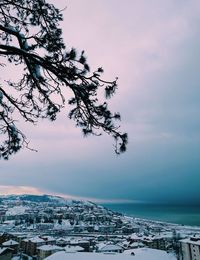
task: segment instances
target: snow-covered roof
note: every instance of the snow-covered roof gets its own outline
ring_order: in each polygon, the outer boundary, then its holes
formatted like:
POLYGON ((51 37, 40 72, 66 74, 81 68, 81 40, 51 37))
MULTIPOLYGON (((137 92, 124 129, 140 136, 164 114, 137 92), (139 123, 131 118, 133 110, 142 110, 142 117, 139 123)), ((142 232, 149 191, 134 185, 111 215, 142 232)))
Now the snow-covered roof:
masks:
POLYGON ((54 254, 44 259, 47 260, 97 260, 162 260, 176 260, 175 256, 171 254, 167 254, 165 251, 153 249, 149 249, 145 248, 145 250, 143 249, 135 249, 134 251, 135 255, 134 256, 129 253, 117 253, 119 254, 107 253, 69 253, 61 251, 54 254))
POLYGON ((63 248, 55 245, 43 245, 39 247, 36 248, 39 250, 48 251, 59 250, 63 250, 63 248))
POLYGON ((135 233, 130 236, 131 239, 134 239, 137 240, 142 238, 140 237, 136 234, 135 233))
POLYGON ((87 241, 84 237, 84 239, 80 238, 78 239, 77 237, 76 239, 72 239, 70 240, 70 244, 77 244, 84 243, 88 243, 88 239, 87 241))
POLYGON ((15 224, 15 220, 7 220, 3 222, 3 224, 10 225, 14 225, 15 224))
POLYGON ((19 245, 19 243, 13 240, 9 240, 1 244, 4 246, 10 246, 15 245, 19 245))
POLYGON ((6 248, 0 248, 0 255, 5 251, 8 249, 6 248))
POLYGON ((26 238, 21 241, 25 242, 28 242, 29 240, 30 239, 26 238))
POLYGON ((65 247, 65 251, 68 252, 77 252, 84 251, 84 248, 80 246, 69 246, 69 245, 65 247))
POLYGON ((42 237, 43 240, 51 242, 49 241, 55 241, 57 240, 53 237, 49 236, 46 236, 42 237))
POLYGON ((139 247, 140 243, 138 242, 134 242, 130 244, 130 246, 135 247, 139 247))
POLYGON ((60 237, 55 241, 59 242, 59 241, 63 242, 61 241, 68 242, 72 240, 72 238, 70 237, 66 237, 62 238, 64 237, 60 237))
POLYGON ((180 240, 181 243, 188 243, 194 245, 200 245, 200 238, 195 239, 188 238, 180 240))
POLYGON ((104 245, 104 246, 99 248, 99 251, 103 252, 110 251, 114 251, 121 250, 124 248, 122 246, 111 244, 107 244, 109 245, 104 245))
POLYGON ((35 237, 34 237, 30 239, 29 240, 34 243, 46 242, 44 241, 45 240, 37 236, 35 237))

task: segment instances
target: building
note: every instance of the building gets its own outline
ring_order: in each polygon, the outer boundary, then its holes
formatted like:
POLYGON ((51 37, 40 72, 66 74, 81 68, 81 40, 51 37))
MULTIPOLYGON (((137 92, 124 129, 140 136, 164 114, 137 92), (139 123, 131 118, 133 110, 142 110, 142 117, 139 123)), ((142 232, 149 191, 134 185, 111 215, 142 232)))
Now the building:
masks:
POLYGON ((23 240, 21 245, 22 247, 22 251, 26 254, 30 256, 35 256, 37 253, 37 248, 44 245, 52 245, 56 243, 56 240, 54 238, 48 237, 43 237, 37 236, 29 239, 25 239, 23 240))
POLYGON ((83 248, 85 252, 90 252, 90 241, 81 239, 77 239, 79 240, 74 240, 70 241, 69 245, 72 246, 79 246, 83 248))
POLYGON ((11 248, 13 250, 13 254, 17 254, 19 249, 19 243, 14 240, 11 239, 3 243, 2 244, 3 247, 11 248))
POLYGON ((45 245, 41 246, 37 248, 38 256, 39 260, 42 260, 51 255, 59 251, 61 251, 65 250, 61 247, 54 245, 45 245))
POLYGON ((199 260, 200 258, 200 237, 190 237, 192 238, 188 238, 181 240, 180 241, 180 259, 183 260, 199 260))
POLYGON ((166 250, 168 245, 168 243, 167 239, 166 239, 162 237, 146 237, 142 240, 140 241, 146 245, 146 246, 150 248, 162 250, 166 250))
POLYGON ((97 252, 106 253, 121 253, 125 250, 124 249, 122 246, 118 245, 110 244, 105 245, 99 246, 97 252))
POLYGON ((7 233, 4 233, 0 234, 0 244, 5 243, 3 242, 7 241, 12 238, 12 235, 11 235, 7 233))

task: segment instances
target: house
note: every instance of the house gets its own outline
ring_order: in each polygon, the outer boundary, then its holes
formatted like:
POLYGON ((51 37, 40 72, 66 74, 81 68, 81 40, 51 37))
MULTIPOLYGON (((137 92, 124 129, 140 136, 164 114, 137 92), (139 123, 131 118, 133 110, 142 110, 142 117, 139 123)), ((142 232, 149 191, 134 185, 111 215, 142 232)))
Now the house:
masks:
POLYGON ((134 233, 134 231, 132 227, 125 226, 121 228, 123 234, 127 234, 126 235, 134 233))
POLYGON ((144 247, 144 244, 141 242, 132 242, 134 243, 130 243, 128 246, 129 249, 132 249, 144 247))
POLYGON ((56 240, 54 238, 48 237, 43 237, 38 236, 28 239, 24 239, 22 242, 22 249, 24 253, 29 255, 32 256, 33 256, 37 254, 37 248, 43 245, 52 245, 56 243, 56 240))
POLYGON ((83 232, 85 230, 85 226, 83 225, 75 225, 73 228, 73 229, 75 233, 77 232, 80 233, 78 232, 83 232))
POLYGON ((98 225, 98 232, 105 234, 109 233, 113 233, 114 232, 116 227, 114 226, 116 225, 98 225))
POLYGON ((150 227, 151 231, 156 233, 160 233, 162 231, 162 227, 161 226, 153 225, 151 226, 150 227))
POLYGON ((140 241, 150 248, 164 250, 168 249, 167 248, 167 246, 168 244, 166 239, 161 237, 145 237, 144 240, 140 241))
POLYGON ((5 233, 5 232, 1 234, 0 235, 0 244, 1 244, 8 240, 12 238, 12 235, 8 234, 10 233, 5 233))
POLYGON ((77 239, 79 240, 74 240, 70 241, 69 245, 72 246, 79 246, 83 248, 84 248, 85 253, 86 252, 89 252, 90 250, 90 241, 81 239, 77 239))
POLYGON ((17 254, 19 249, 19 243, 14 240, 11 239, 3 243, 2 244, 3 247, 11 248, 13 250, 13 254, 17 254))
POLYGON ((13 240, 14 240, 19 243, 19 248, 21 248, 22 241, 27 238, 27 235, 22 233, 19 234, 15 233, 17 234, 13 234, 12 239, 13 240))
POLYGON ((88 225, 87 227, 86 225, 86 230, 90 233, 94 232, 95 230, 94 225, 88 225))
POLYGON ((41 246, 45 244, 45 242, 42 238, 38 237, 35 237, 27 240, 25 240, 26 244, 25 249, 26 247, 26 249, 25 253, 31 256, 33 256, 37 254, 37 247, 41 246))
POLYGON ((40 223, 36 225, 37 229, 41 231, 43 231, 53 229, 54 225, 53 223, 40 223))
POLYGON ((37 248, 38 256, 39 260, 42 260, 51 255, 57 252, 64 250, 63 248, 55 245, 43 245, 37 248))
POLYGON ((64 246, 69 245, 70 241, 70 239, 68 238, 58 238, 56 241, 56 245, 60 246, 61 247, 66 247, 64 246))
POLYGON ((106 244, 108 245, 103 244, 99 246, 98 247, 97 252, 106 253, 112 253, 110 252, 115 253, 121 253, 125 250, 124 249, 122 246, 115 244, 117 245, 111 244, 106 244))
POLYGON ((20 247, 23 253, 27 254, 28 250, 28 241, 30 241, 26 238, 22 239, 20 243, 20 247))
POLYGON ((138 225, 134 225, 132 226, 133 232, 134 233, 139 233, 140 231, 140 226, 138 225))

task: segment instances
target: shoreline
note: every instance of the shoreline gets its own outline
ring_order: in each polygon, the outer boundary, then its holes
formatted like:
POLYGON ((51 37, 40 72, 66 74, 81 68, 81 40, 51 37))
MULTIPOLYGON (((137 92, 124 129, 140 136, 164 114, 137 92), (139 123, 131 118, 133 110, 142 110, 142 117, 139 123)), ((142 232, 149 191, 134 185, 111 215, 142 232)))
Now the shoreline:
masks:
POLYGON ((139 204, 125 204, 121 203, 117 204, 109 204, 105 203, 100 205, 116 213, 121 214, 125 216, 137 219, 141 219, 149 222, 162 223, 168 223, 172 225, 193 227, 196 228, 200 228, 200 212, 199 205, 186 205, 184 208, 184 205, 178 205, 176 208, 176 205, 154 204, 143 204, 145 203, 139 204), (152 206, 152 209, 149 208, 152 206), (132 207, 129 206, 132 205, 132 207), (179 210, 176 209, 181 209, 179 210))

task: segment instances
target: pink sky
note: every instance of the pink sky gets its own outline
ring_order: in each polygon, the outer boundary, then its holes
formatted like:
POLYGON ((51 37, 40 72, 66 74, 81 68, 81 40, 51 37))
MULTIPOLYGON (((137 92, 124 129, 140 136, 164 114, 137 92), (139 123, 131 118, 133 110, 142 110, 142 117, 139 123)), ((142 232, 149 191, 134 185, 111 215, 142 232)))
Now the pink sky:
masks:
POLYGON ((84 49, 88 58, 88 62, 94 70, 101 65, 105 71, 105 79, 112 79, 119 76, 119 88, 116 95, 111 102, 112 110, 120 111, 122 115, 122 129, 129 133, 129 144, 127 153, 117 158, 113 151, 113 140, 105 135, 99 138, 83 138, 80 130, 74 127, 74 123, 68 120, 66 116, 66 110, 62 112, 57 121, 53 123, 42 121, 36 126, 24 125, 25 133, 30 140, 31 147, 38 149, 38 153, 31 152, 26 150, 22 151, 7 162, 0 162, 0 177, 1 182, 0 193, 11 191, 27 191, 39 193, 45 191, 56 194, 64 194, 76 197, 115 200, 154 200, 169 201, 194 200, 199 201, 200 195, 198 184, 200 161, 198 157, 200 144, 199 92, 200 76, 199 70, 200 64, 199 50, 200 42, 199 30, 200 14, 200 2, 196 0, 187 1, 133 0, 118 1, 112 0, 50 0, 61 8, 68 6, 64 13, 63 31, 66 45, 80 50, 84 49))

